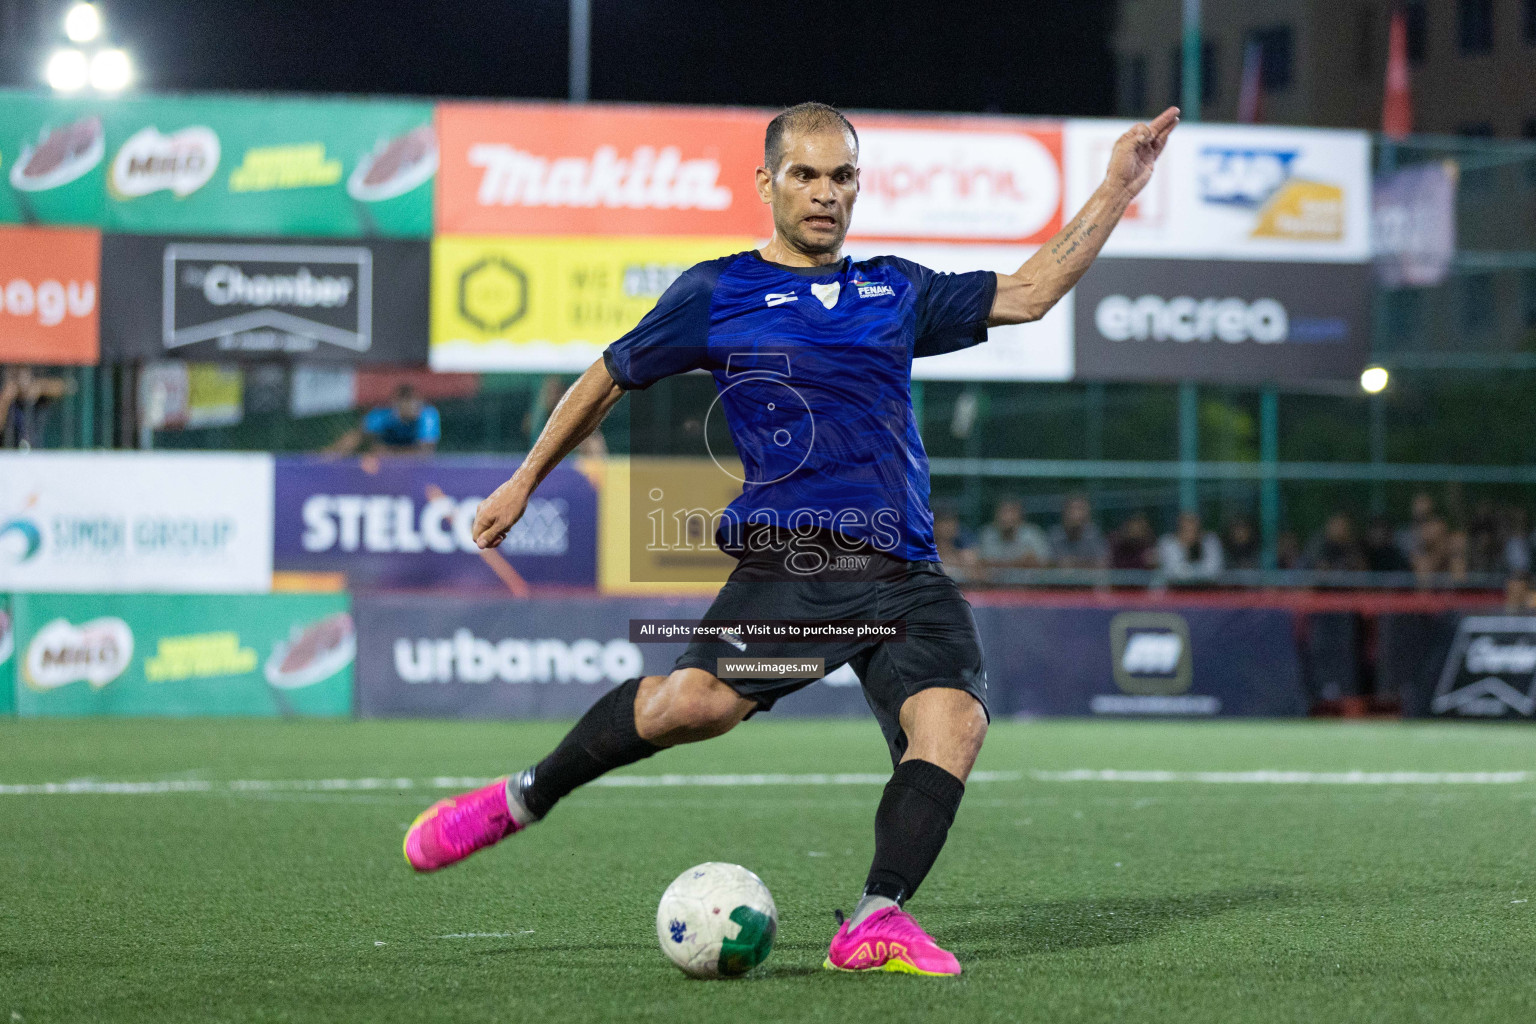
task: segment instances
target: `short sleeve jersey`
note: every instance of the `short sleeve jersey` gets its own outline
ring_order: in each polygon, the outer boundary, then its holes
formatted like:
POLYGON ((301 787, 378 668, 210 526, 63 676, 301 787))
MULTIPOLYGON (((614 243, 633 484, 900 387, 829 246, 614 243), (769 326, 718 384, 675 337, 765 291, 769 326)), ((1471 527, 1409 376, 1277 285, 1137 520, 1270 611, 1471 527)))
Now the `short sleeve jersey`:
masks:
POLYGON ((749 251, 696 265, 680 276, 635 328, 608 347, 603 356, 610 375, 624 390, 643 389, 668 376, 699 369, 711 372, 740 462, 743 491, 723 516, 716 540, 726 552, 739 554, 743 529, 759 522, 790 530, 813 526, 830 529, 907 561, 937 561, 929 502, 929 469, 911 404, 911 360, 984 342, 997 280, 991 271, 948 275, 890 255, 811 268, 782 266, 749 251))
POLYGON ((363 427, 365 432, 378 438, 388 447, 409 447, 419 443, 435 443, 440 440, 440 420, 438 411, 432 405, 424 405, 418 417, 410 421, 403 420, 393 407, 386 406, 371 410, 364 419, 363 427))

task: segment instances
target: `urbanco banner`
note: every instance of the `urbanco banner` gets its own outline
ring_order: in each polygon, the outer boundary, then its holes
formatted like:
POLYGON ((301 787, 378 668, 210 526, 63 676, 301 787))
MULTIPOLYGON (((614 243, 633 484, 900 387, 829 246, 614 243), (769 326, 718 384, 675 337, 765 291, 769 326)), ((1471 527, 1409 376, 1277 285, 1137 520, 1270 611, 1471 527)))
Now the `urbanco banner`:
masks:
POLYGON ((1142 381, 1186 380, 1244 384, 1355 378, 1369 356, 1371 267, 1367 264, 1115 259, 1101 259, 1092 266, 1074 291, 1075 374, 1079 379, 1142 381))
POLYGON ((420 365, 427 356, 429 242, 390 239, 353 242, 317 240, 168 238, 159 236, 109 235, 103 240, 102 351, 105 362, 168 358, 195 360, 258 360, 287 359, 420 365))
MULTIPOLYGON (((1360 263, 1371 259, 1370 136, 1365 132, 1249 125, 1181 124, 1173 132, 1150 180, 1102 249, 1105 257, 1131 257, 1360 263)), ((1076 212, 1103 180, 1115 140, 1134 122, 1074 119, 1066 122, 1067 215, 1076 212)))
POLYGON ((140 453, 78 453, 0 453, 0 590, 46 592, 264 592, 271 588, 273 460, 266 454, 140 453))
MULTIPOLYGON (((277 459, 275 494, 275 563, 279 570, 344 572, 353 588, 454 586, 499 590, 503 586, 478 550, 471 532, 477 505, 517 469, 519 458, 387 458, 363 461, 296 456, 277 459)), ((592 587, 596 583, 597 497, 591 481, 573 466, 565 463, 550 473, 529 502, 525 515, 490 557, 505 559, 529 583, 592 587)))

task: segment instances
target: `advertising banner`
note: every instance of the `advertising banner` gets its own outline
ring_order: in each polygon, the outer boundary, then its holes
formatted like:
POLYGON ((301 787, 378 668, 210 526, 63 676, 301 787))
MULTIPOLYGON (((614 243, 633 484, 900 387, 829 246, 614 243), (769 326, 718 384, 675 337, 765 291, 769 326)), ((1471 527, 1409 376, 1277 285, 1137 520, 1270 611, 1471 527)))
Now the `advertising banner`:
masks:
POLYGON ((427 355, 429 244, 424 241, 376 240, 354 244, 241 239, 219 240, 110 235, 104 239, 102 261, 102 354, 110 362, 171 357, 192 360, 301 358, 315 361, 420 364, 427 355))
MULTIPOLYGON (((850 238, 1040 244, 1056 233, 1062 225, 1062 130, 1060 122, 1037 122, 999 118, 922 118, 858 114, 853 118, 859 137, 859 195, 850 230, 850 238)), ((760 134, 769 117, 764 113, 760 134)))
POLYGON ((53 94, 0 91, 0 223, 99 226, 104 221, 106 135, 101 112, 109 105, 103 101, 63 98, 53 94))
POLYGON ((147 97, 118 101, 107 108, 106 225, 113 231, 149 234, 177 234, 425 237, 431 233, 431 183, 439 163, 430 104, 376 100, 203 97, 147 97))
POLYGON ((1429 705, 1430 714, 1437 717, 1536 719, 1536 616, 1471 616, 1461 619, 1429 705))
POLYGON ((1354 378, 1369 359, 1370 323, 1370 265, 1112 259, 1095 262, 1075 289, 1075 368, 1078 379, 1142 381, 1191 380, 1241 384, 1354 378))
POLYGON ((181 716, 200 715, 348 715, 351 711, 356 638, 345 594, 221 595, 34 595, 15 596, 17 711, 26 716, 126 715, 181 716))
POLYGON ((98 360, 98 302, 101 237, 97 231, 54 228, 0 227, 0 363, 34 363, 52 365, 94 365, 98 360))
POLYGON ((438 371, 497 371, 582 372, 601 356, 603 348, 633 327, 677 277, 694 264, 751 248, 756 244, 750 237, 440 237, 433 242, 430 365, 438 371))
POLYGON ((15 698, 14 686, 15 646, 15 635, 9 595, 0 594, 0 715, 7 715, 14 712, 15 698))
MULTIPOLYGON (((1365 132, 1241 125, 1182 124, 1171 136, 1151 181, 1104 246, 1104 256, 1241 260, 1296 260, 1314 262, 1365 262, 1371 260, 1369 138, 1365 132)), ((1077 210, 1103 180, 1114 142, 1134 122, 1101 120, 1068 120, 1065 131, 1068 212, 1077 210)))
POLYGON ((437 189, 437 232, 446 234, 743 235, 765 238, 771 233, 771 217, 754 190, 754 170, 761 164, 764 132, 770 115, 756 111, 702 108, 511 103, 443 103, 436 110, 443 157, 437 189))
POLYGON ((0 590, 47 592, 265 592, 271 587, 273 474, 272 457, 262 454, 34 452, 0 454, 0 590))
MULTIPOLYGON (((471 529, 478 504, 513 473, 521 460, 504 458, 382 459, 372 473, 359 461, 287 456, 276 461, 275 564, 281 570, 345 572, 352 588, 455 586, 499 591, 502 585, 472 540, 471 529)), ((556 468, 540 486, 525 515, 490 558, 503 558, 529 583, 592 587, 596 582, 597 500, 591 481, 567 463, 556 468)))
MULTIPOLYGON (((575 718, 612 686, 637 676, 669 673, 686 643, 631 643, 629 620, 655 618, 697 619, 708 609, 708 599, 628 598, 543 599, 535 602, 442 599, 407 595, 358 596, 356 603, 359 641, 358 710, 364 716, 575 718)), ((870 714, 857 681, 850 671, 811 685, 776 704, 773 715, 870 714)))
POLYGON ((1118 612, 1104 609, 982 606, 975 609, 989 673, 989 692, 994 714, 1098 716, 1295 716, 1307 713, 1291 616, 1283 610, 1186 609, 1118 612))
POLYGON ((1377 281, 1389 288, 1438 286, 1446 281, 1456 250, 1456 201, 1460 167, 1452 160, 1416 164, 1378 177, 1373 192, 1377 281))

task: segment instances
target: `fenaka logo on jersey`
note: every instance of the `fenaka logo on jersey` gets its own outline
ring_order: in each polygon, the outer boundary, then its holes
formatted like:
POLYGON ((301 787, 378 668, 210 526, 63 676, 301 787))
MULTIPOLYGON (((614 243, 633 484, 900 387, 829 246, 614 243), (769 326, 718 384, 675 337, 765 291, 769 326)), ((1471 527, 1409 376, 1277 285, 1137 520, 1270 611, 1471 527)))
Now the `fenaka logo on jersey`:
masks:
POLYGON ((622 153, 612 145, 598 145, 589 156, 549 157, 504 143, 479 143, 468 148, 468 164, 483 171, 476 196, 481 206, 723 211, 733 203, 732 189, 720 183, 723 167, 712 157, 685 157, 680 147, 641 145, 622 153))
POLYGON ((1207 146, 1198 151, 1197 174, 1201 199, 1207 203, 1253 210, 1258 216, 1250 237, 1327 241, 1342 240, 1345 229, 1345 191, 1336 185, 1293 177, 1293 168, 1302 152, 1294 148, 1207 146))
POLYGON ((220 244, 167 244, 163 258, 163 346, 168 353, 201 342, 214 342, 219 350, 302 355, 329 346, 364 353, 371 347, 372 305, 372 252, 365 247, 220 244))
POLYGON ((134 199, 162 190, 169 191, 179 198, 185 197, 200 189, 212 179, 220 161, 220 140, 213 130, 204 126, 188 127, 170 134, 163 134, 153 125, 136 132, 121 147, 113 160, 108 181, 110 192, 119 199, 134 199))
POLYGON ((1434 715, 1486 718, 1497 717, 1536 717, 1536 616, 1472 616, 1461 620, 1430 706, 1434 715))
POLYGON ((858 296, 862 299, 884 297, 895 297, 895 292, 891 285, 883 282, 868 281, 856 275, 850 282, 857 290, 858 296))
POLYGON ((100 617, 77 626, 62 618, 56 619, 43 626, 29 644, 21 666, 23 682, 31 689, 47 691, 82 681, 88 682, 93 689, 100 689, 119 677, 132 661, 134 638, 131 628, 119 617, 100 617))
POLYGON ((400 679, 410 684, 487 683, 524 684, 617 684, 644 672, 644 658, 638 646, 625 639, 600 640, 585 638, 575 640, 510 638, 493 640, 477 637, 469 629, 458 629, 451 638, 397 638, 393 645, 394 668, 400 679))

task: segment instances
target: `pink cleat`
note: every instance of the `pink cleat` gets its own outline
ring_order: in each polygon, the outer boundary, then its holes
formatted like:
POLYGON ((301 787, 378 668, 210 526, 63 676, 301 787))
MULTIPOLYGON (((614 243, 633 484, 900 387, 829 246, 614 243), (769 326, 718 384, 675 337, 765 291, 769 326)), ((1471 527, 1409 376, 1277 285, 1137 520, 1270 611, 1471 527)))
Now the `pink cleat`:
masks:
POLYGON ((893 906, 874 912, 855 929, 843 920, 831 945, 824 967, 829 970, 898 972, 928 976, 955 976, 961 974, 961 966, 955 957, 943 949, 903 910, 893 906))
POLYGON ((418 816, 408 830, 404 842, 404 851, 407 862, 418 872, 432 872, 456 863, 478 850, 493 844, 523 828, 509 812, 505 789, 507 780, 503 778, 485 787, 439 801, 418 816))

